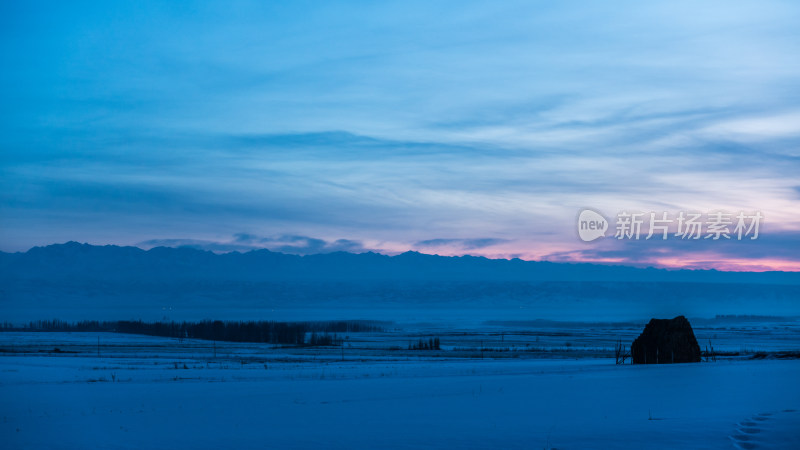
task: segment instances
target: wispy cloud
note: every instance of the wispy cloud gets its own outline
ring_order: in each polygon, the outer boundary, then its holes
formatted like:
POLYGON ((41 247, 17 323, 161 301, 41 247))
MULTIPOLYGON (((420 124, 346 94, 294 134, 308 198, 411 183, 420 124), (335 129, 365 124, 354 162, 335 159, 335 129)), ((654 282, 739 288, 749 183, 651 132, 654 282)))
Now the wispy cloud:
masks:
POLYGON ((151 239, 137 243, 137 246, 147 249, 160 246, 171 247, 186 247, 222 253, 237 251, 242 252, 263 249, 284 253, 301 255, 339 252, 362 253, 372 250, 365 248, 363 243, 355 240, 339 239, 328 241, 323 239, 294 235, 286 235, 267 237, 261 237, 245 233, 237 233, 231 239, 218 241, 191 239, 151 239))
POLYGON ((431 249, 454 249, 463 252, 494 246, 498 244, 510 242, 508 239, 488 238, 454 239, 438 238, 440 239, 433 239, 416 242, 413 247, 424 250, 431 249))
POLYGON ((581 261, 606 262, 638 266, 700 268, 701 269, 714 268, 725 270, 800 270, 796 249, 800 247, 800 231, 771 231, 760 235, 758 239, 728 240, 683 240, 675 237, 665 240, 640 240, 605 238, 572 250, 554 252, 542 258, 551 261, 581 261))
MULTIPOLYGON (((792 3, 669 3, 615 2, 590 5, 460 2, 433 5, 428 2, 348 3, 314 5, 245 3, 234 9, 206 3, 174 8, 152 3, 113 6, 98 1, 80 9, 53 3, 48 9, 19 4, 0 13, 3 70, 0 77, 0 248, 16 250, 39 244, 77 239, 95 242, 135 243, 161 236, 181 236, 186 245, 281 249, 296 252, 420 249, 449 254, 465 253, 538 258, 563 252, 571 258, 615 257, 609 254, 590 255, 573 234, 575 212, 586 205, 602 210, 762 209, 776 232, 799 230, 797 174, 800 169, 798 110, 794 100, 800 88, 800 37, 794 19, 800 8, 792 3), (227 238, 243 230, 268 242, 227 238)), ((756 258, 736 246, 724 258, 756 258)), ((623 248, 636 263, 649 257, 633 248, 623 248)))

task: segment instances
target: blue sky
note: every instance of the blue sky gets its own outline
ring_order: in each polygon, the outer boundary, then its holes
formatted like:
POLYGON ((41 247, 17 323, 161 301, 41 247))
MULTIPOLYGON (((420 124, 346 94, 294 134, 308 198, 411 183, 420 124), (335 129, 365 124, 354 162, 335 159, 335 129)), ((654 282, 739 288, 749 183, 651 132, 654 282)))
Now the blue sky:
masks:
POLYGON ((615 260, 633 263, 723 268, 725 261, 760 267, 800 268, 800 238, 800 5, 794 2, 401 2, 218 2, 162 4, 153 2, 3 3, 0 7, 0 151, 0 250, 13 251, 66 240, 137 245, 186 244, 219 250, 261 247, 302 252, 342 250, 419 251, 557 260, 615 260), (618 211, 761 210, 765 218, 762 242, 694 246, 674 243, 580 242, 574 233, 577 210, 589 206, 613 216, 618 211))

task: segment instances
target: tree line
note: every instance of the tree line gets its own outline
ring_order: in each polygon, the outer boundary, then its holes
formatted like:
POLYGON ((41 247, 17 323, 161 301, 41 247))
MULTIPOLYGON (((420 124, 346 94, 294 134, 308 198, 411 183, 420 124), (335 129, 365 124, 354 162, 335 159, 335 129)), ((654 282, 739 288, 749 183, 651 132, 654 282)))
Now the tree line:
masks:
MULTIPOLYGON (((238 342, 244 342, 318 346, 341 345, 342 340, 336 333, 359 332, 379 332, 384 330, 380 323, 369 321, 322 321, 300 322, 252 321, 234 321, 206 320, 195 322, 158 321, 154 322, 134 321, 87 321, 70 322, 56 319, 32 321, 20 330, 29 331, 91 332, 112 332, 163 337, 238 342)), ((19 329, 1 327, 6 331, 19 329)))
POLYGON ((415 343, 410 343, 408 347, 409 350, 440 350, 440 339, 437 337, 433 338, 426 339, 419 339, 419 341, 415 343))

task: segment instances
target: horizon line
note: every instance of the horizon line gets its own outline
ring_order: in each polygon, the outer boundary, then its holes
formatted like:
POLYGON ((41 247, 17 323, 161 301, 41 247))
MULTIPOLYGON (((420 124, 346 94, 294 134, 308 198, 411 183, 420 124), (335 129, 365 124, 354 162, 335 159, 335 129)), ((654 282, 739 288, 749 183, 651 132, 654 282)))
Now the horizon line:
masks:
POLYGON ((528 259, 517 257, 507 258, 465 253, 453 255, 445 255, 434 253, 427 253, 411 249, 400 252, 384 252, 372 249, 359 252, 353 251, 339 250, 301 254, 275 250, 264 247, 256 247, 240 250, 236 249, 228 250, 213 250, 191 245, 159 245, 146 248, 136 244, 129 245, 123 244, 95 244, 71 240, 61 243, 56 242, 50 244, 33 246, 23 251, 8 251, 0 249, 0 253, 11 254, 26 254, 35 249, 74 244, 81 246, 98 247, 132 248, 147 252, 158 248, 171 249, 185 249, 217 255, 231 254, 236 253, 241 254, 262 251, 289 256, 294 256, 299 258, 337 254, 362 255, 372 254, 392 258, 408 254, 415 254, 443 258, 474 258, 492 261, 517 261, 531 263, 546 263, 560 265, 590 265, 641 270, 655 270, 669 272, 687 271, 692 272, 742 273, 774 273, 799 274, 800 270, 728 270, 711 267, 707 268, 679 266, 661 266, 630 263, 624 263, 617 261, 603 261, 581 260, 555 261, 543 259, 528 259))

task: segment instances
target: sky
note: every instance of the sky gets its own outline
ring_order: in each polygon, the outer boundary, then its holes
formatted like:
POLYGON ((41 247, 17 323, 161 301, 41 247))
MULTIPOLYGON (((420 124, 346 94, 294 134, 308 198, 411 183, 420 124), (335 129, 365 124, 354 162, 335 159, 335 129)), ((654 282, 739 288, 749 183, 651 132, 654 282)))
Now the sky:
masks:
POLYGON ((440 254, 734 270, 800 270, 800 27, 800 5, 796 2, 467 2, 30 2, 0 3, 0 251, 23 251, 33 246, 70 241, 141 246, 187 245, 219 251, 265 248, 302 254, 335 251, 398 253, 409 250, 440 254), (620 240, 608 236, 589 243, 578 239, 576 220, 582 208, 592 208, 611 220, 620 212, 760 212, 764 218, 757 240, 620 240))

